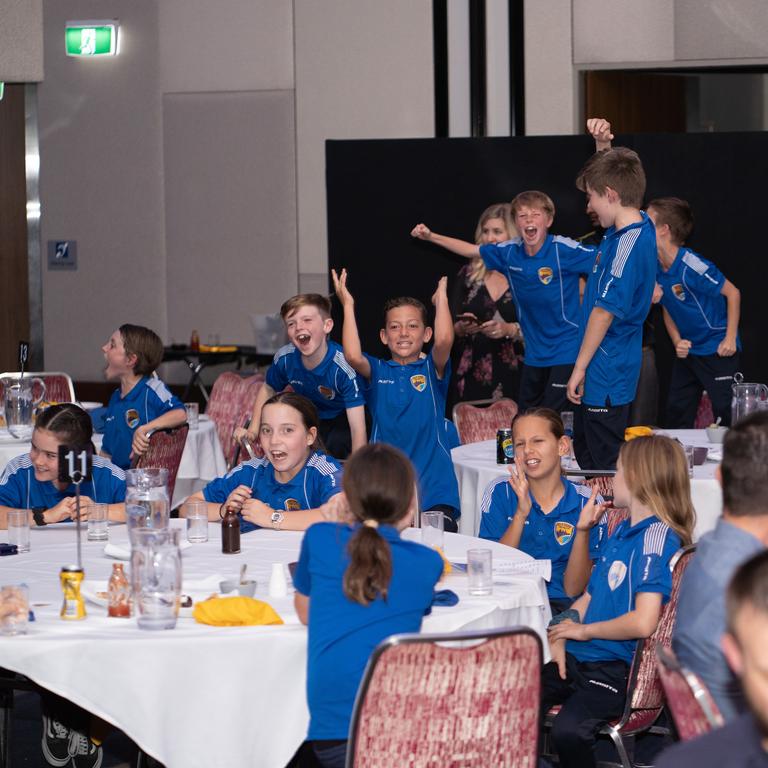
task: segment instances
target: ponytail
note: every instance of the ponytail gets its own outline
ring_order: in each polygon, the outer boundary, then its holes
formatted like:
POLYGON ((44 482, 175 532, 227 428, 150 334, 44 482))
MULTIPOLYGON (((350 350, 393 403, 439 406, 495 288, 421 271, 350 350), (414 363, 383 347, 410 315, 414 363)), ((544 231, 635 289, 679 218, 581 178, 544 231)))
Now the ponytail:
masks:
POLYGON ((386 601, 392 573, 392 563, 390 547, 375 528, 364 524, 360 526, 349 542, 348 549, 350 561, 343 578, 343 590, 347 598, 362 605, 367 605, 380 595, 386 601))

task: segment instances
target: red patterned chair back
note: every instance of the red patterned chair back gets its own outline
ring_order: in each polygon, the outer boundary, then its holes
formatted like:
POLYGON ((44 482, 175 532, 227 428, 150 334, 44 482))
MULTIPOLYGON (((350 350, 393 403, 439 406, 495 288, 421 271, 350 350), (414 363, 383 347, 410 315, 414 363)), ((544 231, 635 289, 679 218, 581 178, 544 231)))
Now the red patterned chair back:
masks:
POLYGON ((656 645, 657 667, 666 700, 670 710, 680 739, 686 741, 708 732, 723 725, 724 720, 714 700, 704 684, 696 674, 681 665, 672 650, 662 645, 656 645))
POLYGON ((714 423, 714 415, 711 400, 706 392, 703 392, 698 407, 694 425, 695 429, 704 429, 714 423))
POLYGON ((583 484, 591 488, 597 486, 598 492, 603 498, 606 501, 612 502, 613 498, 613 476, 597 476, 593 477, 583 479, 583 484))
MULTIPOLYGON (((59 372, 25 372, 24 377, 35 377, 43 380, 45 387, 45 393, 41 393, 39 384, 33 385, 33 395, 36 399, 42 396, 45 402, 53 403, 76 402, 74 387, 71 377, 67 373, 59 372)), ((0 379, 4 377, 18 378, 21 372, 7 372, 0 374, 0 379)), ((0 380, 0 399, 3 395, 3 386, 0 380)))
POLYGON ((620 523, 629 518, 629 508, 616 508, 610 507, 605 510, 604 515, 606 522, 606 532, 609 537, 613 534, 620 523))
POLYGON ((462 444, 474 443, 495 438, 498 428, 509 428, 518 411, 518 406, 514 401, 508 398, 502 398, 495 401, 488 400, 472 401, 459 403, 454 407, 452 416, 462 444), (488 407, 476 407, 484 403, 488 403, 488 407))
POLYGON ((150 433, 149 446, 147 450, 138 460, 135 464, 135 468, 163 468, 168 470, 168 490, 169 498, 172 499, 177 475, 188 432, 188 425, 184 424, 176 428, 156 430, 150 433))
POLYGON ((511 768, 536 765, 539 725, 542 651, 540 638, 529 628, 513 627, 508 629, 433 635, 426 634, 396 635, 382 642, 372 654, 358 692, 350 726, 346 768, 380 768, 384 766, 407 766, 414 768, 441 766, 504 766, 511 768))

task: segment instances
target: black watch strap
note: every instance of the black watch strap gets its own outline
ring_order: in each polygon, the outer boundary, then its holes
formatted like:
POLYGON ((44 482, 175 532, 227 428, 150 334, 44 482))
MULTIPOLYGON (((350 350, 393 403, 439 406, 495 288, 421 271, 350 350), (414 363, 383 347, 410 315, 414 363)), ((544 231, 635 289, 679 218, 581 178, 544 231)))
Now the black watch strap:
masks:
POLYGON ((47 525, 44 516, 46 509, 45 507, 34 507, 32 509, 33 517, 34 521, 37 526, 43 526, 47 525))

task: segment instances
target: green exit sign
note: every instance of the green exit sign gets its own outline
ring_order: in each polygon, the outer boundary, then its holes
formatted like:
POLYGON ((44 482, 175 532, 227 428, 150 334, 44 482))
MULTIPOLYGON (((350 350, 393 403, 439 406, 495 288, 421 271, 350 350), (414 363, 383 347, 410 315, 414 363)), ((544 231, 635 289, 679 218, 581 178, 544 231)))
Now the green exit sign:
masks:
POLYGON ((66 52, 67 56, 84 57, 113 56, 117 54, 117 22, 113 20, 107 21, 74 21, 66 23, 66 52))

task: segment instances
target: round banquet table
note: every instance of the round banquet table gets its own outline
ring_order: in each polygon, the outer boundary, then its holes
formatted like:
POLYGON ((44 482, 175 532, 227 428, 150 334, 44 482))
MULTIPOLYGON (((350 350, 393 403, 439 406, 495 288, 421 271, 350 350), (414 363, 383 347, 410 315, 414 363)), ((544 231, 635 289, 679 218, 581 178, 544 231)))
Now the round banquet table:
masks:
MULTIPOLYGON (((496 464, 496 439, 459 446, 452 450, 452 459, 458 482, 461 507, 459 530, 462 534, 475 536, 479 533, 481 501, 486 488, 493 479, 509 474, 506 466, 496 464)), ((658 432, 678 439, 682 444, 706 447, 710 450, 705 464, 694 467, 694 475, 691 481, 691 496, 697 519, 694 531, 694 542, 704 533, 714 528, 722 512, 722 496, 721 489, 715 477, 716 468, 722 456, 722 445, 709 443, 705 430, 664 430, 658 432)))
MULTIPOLYGON (((207 416, 201 415, 198 428, 189 430, 187 436, 178 471, 171 505, 174 509, 193 493, 200 490, 210 481, 226 473, 226 461, 218 437, 215 425, 207 416)), ((0 428, 0 469, 4 468, 9 461, 19 455, 30 452, 31 442, 19 440, 11 436, 6 428, 0 428)), ((100 450, 103 434, 94 434, 93 439, 96 449, 100 450)))
MULTIPOLYGON (((156 632, 139 630, 134 619, 107 618, 105 608, 87 603, 87 619, 77 622, 62 621, 57 614, 62 600, 58 577, 60 567, 75 558, 75 533, 72 523, 31 529, 31 552, 3 558, 0 584, 27 582, 36 619, 25 636, 0 637, 0 666, 25 675, 43 687, 65 697, 125 731, 142 749, 170 768, 228 768, 245 765, 272 768, 286 764, 305 737, 309 717, 305 700, 306 630, 293 610, 292 589, 287 598, 268 598, 267 585, 272 563, 297 560, 302 533, 260 530, 243 535, 241 555, 221 555, 220 525, 209 523, 209 542, 189 546, 182 554, 185 593, 237 574, 242 563, 247 563, 250 576, 258 580, 257 598, 269 601, 285 621, 283 626, 213 627, 196 623, 193 618, 179 618, 176 629, 156 632)), ((454 572, 439 583, 459 594, 460 602, 454 607, 434 607, 422 626, 426 632, 449 632, 524 624, 536 630, 546 645, 546 626, 551 616, 543 580, 533 575, 494 575, 494 592, 485 598, 467 595, 466 574, 454 572)), ((82 541, 86 591, 103 590, 114 560, 104 555, 104 543, 82 541)), ((448 558, 459 562, 478 541, 458 534, 445 534, 445 551, 448 558)), ((526 554, 500 544, 485 542, 501 565, 532 560, 526 554)), ((127 546, 127 532, 123 524, 109 527, 110 545, 127 546)), ((420 540, 420 530, 410 529, 403 535, 420 540)), ((0 540, 7 541, 7 532, 0 530, 0 540)))

